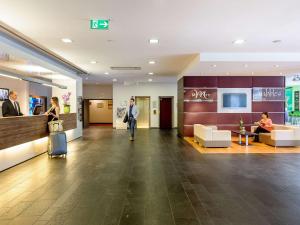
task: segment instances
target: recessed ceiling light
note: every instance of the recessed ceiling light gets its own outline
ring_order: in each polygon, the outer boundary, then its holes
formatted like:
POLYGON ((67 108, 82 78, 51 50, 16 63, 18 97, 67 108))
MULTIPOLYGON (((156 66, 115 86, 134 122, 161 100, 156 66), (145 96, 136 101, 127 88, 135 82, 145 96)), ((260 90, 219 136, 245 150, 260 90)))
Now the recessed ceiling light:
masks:
POLYGON ((103 73, 106 75, 109 75, 109 73, 107 72, 103 73))
POLYGON ((243 39, 237 39, 233 41, 233 45, 234 44, 240 45, 245 43, 245 40, 243 39))
POLYGON ((115 78, 111 81, 116 82, 117 82, 117 79, 115 78))
POLYGON ((96 61, 90 61, 91 64, 96 64, 98 62, 96 61))
POLYGON ((147 80, 150 82, 154 81, 150 78, 147 80))
POLYGON ((72 43, 72 40, 68 38, 62 38, 62 40, 61 38, 62 42, 67 43, 72 43))
POLYGON ((149 42, 151 44, 158 44, 159 42, 159 40, 154 38, 152 39, 150 39, 149 42))
POLYGON ((156 62, 152 60, 148 62, 150 63, 148 64, 155 64, 156 62))
POLYGON ((149 72, 148 75, 154 75, 154 73, 153 72, 149 72))

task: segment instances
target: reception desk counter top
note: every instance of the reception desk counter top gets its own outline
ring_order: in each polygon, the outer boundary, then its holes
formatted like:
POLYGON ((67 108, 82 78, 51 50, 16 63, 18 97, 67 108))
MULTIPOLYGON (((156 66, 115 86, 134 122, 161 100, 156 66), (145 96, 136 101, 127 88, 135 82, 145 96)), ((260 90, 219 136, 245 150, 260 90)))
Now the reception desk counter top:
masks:
MULTIPOLYGON (((47 120, 48 120, 46 115, 40 115, 36 116, 32 116, 12 117, 0 118, 0 150, 14 146, 32 141, 48 136, 47 127, 47 120)), ((60 119, 64 121, 64 130, 69 130, 77 128, 77 118, 76 113, 71 113, 69 114, 61 114, 60 119)))

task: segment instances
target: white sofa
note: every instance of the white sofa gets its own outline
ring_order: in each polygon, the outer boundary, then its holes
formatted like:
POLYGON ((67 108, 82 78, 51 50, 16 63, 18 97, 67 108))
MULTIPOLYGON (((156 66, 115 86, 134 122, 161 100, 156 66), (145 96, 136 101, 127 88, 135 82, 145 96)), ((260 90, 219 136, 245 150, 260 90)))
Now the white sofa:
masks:
POLYGON ((194 124, 194 141, 197 142, 204 147, 229 147, 231 144, 231 131, 223 130, 217 130, 217 126, 207 126, 200 124, 194 124))
MULTIPOLYGON (((268 145, 275 146, 300 146, 300 127, 294 126, 283 125, 273 124, 273 130, 269 133, 260 133, 259 136, 259 141, 268 145)), ((258 126, 252 126, 251 128, 251 132, 254 132, 257 127, 258 126)))

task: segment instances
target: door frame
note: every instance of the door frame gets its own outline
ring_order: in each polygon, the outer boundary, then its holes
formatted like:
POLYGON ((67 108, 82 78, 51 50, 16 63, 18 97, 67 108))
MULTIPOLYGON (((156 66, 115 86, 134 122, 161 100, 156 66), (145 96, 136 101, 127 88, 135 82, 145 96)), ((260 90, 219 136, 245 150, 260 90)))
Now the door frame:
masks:
POLYGON ((137 98, 149 98, 149 128, 145 128, 148 129, 152 128, 151 127, 151 96, 135 96, 135 104, 137 104, 137 98))
POLYGON ((171 108, 172 106, 171 110, 171 114, 172 120, 171 118, 172 130, 174 127, 174 96, 159 96, 159 101, 158 105, 159 113, 159 129, 160 127, 160 103, 161 99, 166 98, 171 98, 171 108))

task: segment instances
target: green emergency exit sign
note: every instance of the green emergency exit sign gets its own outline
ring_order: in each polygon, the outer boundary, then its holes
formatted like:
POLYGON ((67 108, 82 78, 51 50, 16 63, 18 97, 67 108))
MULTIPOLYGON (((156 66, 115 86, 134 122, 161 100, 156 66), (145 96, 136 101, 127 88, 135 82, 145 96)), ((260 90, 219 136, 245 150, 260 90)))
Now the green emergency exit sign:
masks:
POLYGON ((92 19, 91 21, 90 19, 90 29, 106 30, 110 29, 109 28, 109 20, 96 20, 92 19))

